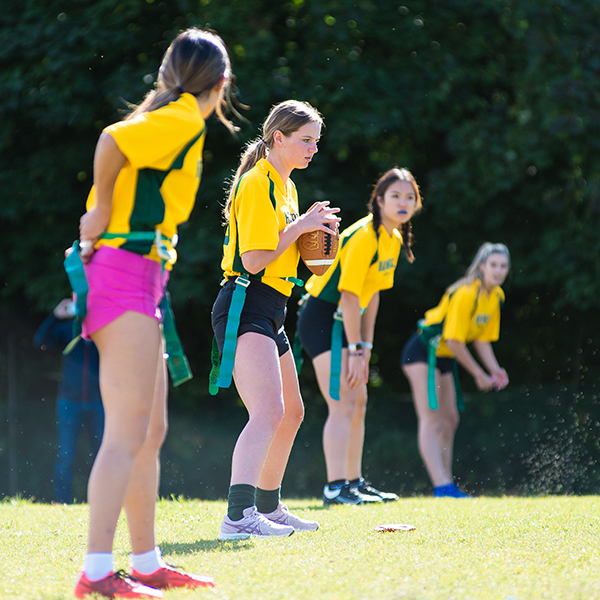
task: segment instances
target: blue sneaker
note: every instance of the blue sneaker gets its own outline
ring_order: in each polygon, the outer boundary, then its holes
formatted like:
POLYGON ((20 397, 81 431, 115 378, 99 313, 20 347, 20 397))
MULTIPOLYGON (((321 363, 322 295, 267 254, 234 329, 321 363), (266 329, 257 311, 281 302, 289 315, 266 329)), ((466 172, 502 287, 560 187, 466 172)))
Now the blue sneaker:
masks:
POLYGON ((462 492, 455 484, 451 483, 443 486, 434 487, 434 497, 441 497, 464 498, 470 498, 472 497, 463 492, 462 492))

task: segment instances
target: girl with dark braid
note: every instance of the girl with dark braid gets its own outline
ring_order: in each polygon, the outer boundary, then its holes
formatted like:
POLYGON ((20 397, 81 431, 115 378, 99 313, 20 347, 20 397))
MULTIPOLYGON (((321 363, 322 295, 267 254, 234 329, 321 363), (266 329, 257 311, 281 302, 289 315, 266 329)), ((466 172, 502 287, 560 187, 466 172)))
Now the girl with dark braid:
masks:
POLYGON ((336 261, 323 276, 312 276, 306 286, 308 293, 303 300, 298 319, 298 336, 302 346, 312 360, 321 392, 327 402, 329 413, 323 432, 323 441, 328 483, 324 488, 323 499, 325 504, 357 504, 396 500, 398 495, 378 491, 366 483, 362 476, 362 465, 369 366, 379 303, 379 291, 393 287, 394 275, 402 245, 409 263, 414 261, 410 220, 421 208, 421 199, 416 181, 407 169, 393 168, 380 177, 374 188, 368 205, 369 214, 349 227, 341 234, 336 261))

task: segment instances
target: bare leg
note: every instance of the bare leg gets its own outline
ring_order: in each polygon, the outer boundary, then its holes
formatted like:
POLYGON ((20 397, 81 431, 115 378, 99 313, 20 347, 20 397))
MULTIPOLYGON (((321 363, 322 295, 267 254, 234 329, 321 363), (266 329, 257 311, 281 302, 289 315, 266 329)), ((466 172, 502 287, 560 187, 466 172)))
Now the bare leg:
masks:
POLYGON ((342 368, 340 380, 340 401, 333 400, 329 393, 330 365, 331 355, 330 350, 312 359, 321 392, 327 403, 329 413, 323 430, 323 445, 327 471, 327 481, 333 481, 348 478, 348 458, 352 429, 352 425, 357 403, 358 389, 350 390, 347 384, 347 372, 348 358, 347 349, 342 350, 342 368))
POLYGON ((356 406, 351 426, 350 439, 348 451, 346 479, 353 480, 362 477, 362 461, 365 431, 365 424, 367 400, 367 388, 364 384, 357 388, 357 397, 356 406))
MULTIPOLYGON (((418 442, 420 453, 434 487, 442 486, 452 482, 451 474, 447 470, 443 460, 439 437, 441 428, 441 416, 439 410, 433 412, 429 407, 429 402, 427 389, 428 365, 424 363, 415 363, 408 365, 404 365, 403 370, 410 383, 418 420, 418 442)), ((438 402, 440 406, 444 403, 443 392, 447 389, 438 385, 438 402)), ((436 369, 436 381, 439 374, 436 369)))
POLYGON ((301 396, 293 357, 290 351, 279 358, 283 383, 284 416, 272 442, 258 482, 258 487, 265 490, 273 490, 280 487, 295 438, 304 416, 304 408, 301 396))
POLYGON ((165 360, 163 356, 163 345, 162 340, 157 359, 154 398, 148 431, 144 444, 137 456, 133 467, 132 474, 125 501, 125 508, 127 516, 133 554, 139 554, 152 550, 155 546, 155 513, 160 473, 160 451, 166 436, 168 424, 167 413, 167 380, 165 360))
POLYGON ((271 445, 284 418, 284 404, 281 369, 276 344, 271 338, 249 331, 238 338, 233 376, 239 393, 249 414, 248 422, 240 434, 233 453, 231 481, 231 485, 240 484, 258 485, 271 445))
POLYGON ((459 421, 459 415, 456 402, 456 395, 453 374, 442 375, 439 379, 439 405, 438 409, 440 426, 438 437, 440 450, 445 471, 449 476, 451 481, 453 480, 452 469, 453 453, 453 449, 455 434, 459 421))
POLYGON ((159 324, 150 317, 134 312, 127 312, 95 333, 92 337, 100 353, 100 383, 105 415, 105 427, 102 443, 91 473, 88 486, 88 499, 90 507, 90 525, 88 543, 88 553, 111 553, 117 522, 129 487, 133 465, 146 439, 152 408, 156 378, 156 360, 161 343, 159 324))

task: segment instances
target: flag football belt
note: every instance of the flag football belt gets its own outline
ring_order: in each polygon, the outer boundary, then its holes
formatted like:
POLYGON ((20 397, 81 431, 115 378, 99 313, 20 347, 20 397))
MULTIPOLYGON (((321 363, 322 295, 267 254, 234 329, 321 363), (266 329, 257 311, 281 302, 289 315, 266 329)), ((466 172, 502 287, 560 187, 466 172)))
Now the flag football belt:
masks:
MULTIPOLYGON (((73 338, 62 353, 66 355, 70 353, 81 337, 82 324, 87 312, 87 297, 89 289, 82 260, 80 254, 80 243, 78 239, 73 245, 72 252, 65 258, 64 265, 71 286, 76 298, 75 309, 75 316, 73 324, 73 338)), ((163 326, 162 333, 165 341, 167 361, 174 386, 177 386, 192 378, 192 373, 178 336, 171 307, 169 294, 165 291, 160 303, 160 308, 163 315, 163 326)), ((99 239, 114 239, 121 238, 134 242, 153 242, 160 258, 162 269, 170 258, 167 247, 164 243, 168 239, 157 230, 153 232, 105 233, 101 235, 99 239)))
MULTIPOLYGON (((235 278, 236 285, 232 295, 228 313, 222 352, 220 357, 217 341, 213 336, 211 352, 211 370, 209 376, 209 391, 210 395, 216 395, 220 388, 229 388, 231 384, 236 352, 239 326, 241 315, 246 299, 246 291, 252 280, 261 281, 261 276, 244 273, 235 278)), ((280 278, 301 287, 305 284, 302 280, 292 277, 280 278)), ((229 280, 225 278, 221 283, 223 287, 229 280)))
POLYGON ((342 363, 343 329, 343 318, 340 305, 339 304, 333 316, 333 323, 331 337, 330 379, 329 384, 329 395, 336 401, 340 401, 340 393, 339 395, 342 363))
MULTIPOLYGON (((331 348, 330 371, 329 393, 332 399, 340 401, 340 393, 339 395, 342 364, 343 330, 344 331, 341 305, 338 305, 337 309, 333 316, 333 323, 331 337, 331 348)), ((366 309, 361 309, 360 314, 362 315, 366 309)))
MULTIPOLYGON (((418 335, 427 348, 427 361, 428 367, 427 384, 429 408, 432 410, 438 410, 438 404, 435 371, 437 364, 437 351, 441 341, 443 326, 443 322, 438 324, 426 325, 424 319, 418 322, 418 335)), ((464 411, 465 405, 458 374, 458 366, 455 358, 453 361, 453 377, 456 395, 457 407, 459 411, 464 411)))
MULTIPOLYGON (((343 335, 343 318, 340 305, 338 305, 333 317, 330 348, 331 349, 330 366, 329 393, 333 400, 339 401, 340 397, 339 393, 340 387, 342 359, 343 335)), ((299 337, 297 328, 294 338, 293 345, 293 355, 298 375, 303 364, 302 347, 299 337)), ((302 306, 308 298, 310 294, 305 294, 300 300, 298 304, 299 308, 298 315, 302 306)), ((365 309, 361 309, 361 314, 364 313, 365 309)))

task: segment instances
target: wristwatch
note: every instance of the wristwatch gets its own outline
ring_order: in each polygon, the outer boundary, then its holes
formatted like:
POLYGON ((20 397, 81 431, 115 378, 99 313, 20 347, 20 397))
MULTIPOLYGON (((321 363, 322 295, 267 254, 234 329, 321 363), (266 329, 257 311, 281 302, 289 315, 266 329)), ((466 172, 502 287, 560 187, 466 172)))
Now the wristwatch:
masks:
POLYGON ((360 343, 349 344, 348 346, 348 350, 352 352, 359 352, 363 351, 364 347, 363 342, 358 342, 360 343))

